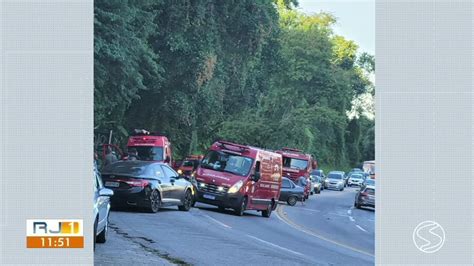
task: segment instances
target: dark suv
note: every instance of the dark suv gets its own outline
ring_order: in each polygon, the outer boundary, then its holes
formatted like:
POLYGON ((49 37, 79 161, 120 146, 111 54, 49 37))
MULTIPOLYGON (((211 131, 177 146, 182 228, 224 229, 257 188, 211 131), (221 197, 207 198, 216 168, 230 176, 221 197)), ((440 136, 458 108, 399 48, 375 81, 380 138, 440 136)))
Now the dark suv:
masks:
POLYGON ((375 186, 367 185, 360 189, 357 193, 355 198, 354 207, 359 208, 359 209, 363 207, 370 207, 375 208, 375 186))

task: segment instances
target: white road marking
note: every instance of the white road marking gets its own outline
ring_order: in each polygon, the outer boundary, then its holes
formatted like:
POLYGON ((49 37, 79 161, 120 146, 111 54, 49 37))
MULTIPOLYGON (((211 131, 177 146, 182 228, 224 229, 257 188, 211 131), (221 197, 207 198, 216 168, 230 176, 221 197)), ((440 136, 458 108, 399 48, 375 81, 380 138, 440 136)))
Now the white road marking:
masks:
POLYGON ((352 213, 352 208, 347 211, 348 215, 351 215, 352 213))
POLYGON ((365 232, 368 232, 360 226, 358 225, 356 225, 356 227, 365 232))
POLYGON ((297 255, 305 257, 307 257, 301 253, 285 248, 267 241, 261 239, 250 235, 247 235, 247 237, 249 237, 253 239, 261 242, 276 248, 278 248, 287 252, 297 255))
POLYGON ((212 217, 205 214, 201 214, 204 216, 218 224, 226 228, 232 228, 232 227, 225 224, 213 218, 212 217))
POLYGON ((353 222, 355 222, 355 219, 351 216, 349 216, 349 219, 353 222))
POLYGON ((374 257, 374 255, 365 251, 347 245, 331 239, 327 238, 308 229, 302 226, 295 223, 286 217, 284 213, 282 213, 283 207, 284 209, 283 205, 282 205, 277 208, 276 213, 278 219, 288 225, 302 232, 328 242, 334 244, 338 246, 343 247, 356 252, 367 255, 371 257, 374 257))

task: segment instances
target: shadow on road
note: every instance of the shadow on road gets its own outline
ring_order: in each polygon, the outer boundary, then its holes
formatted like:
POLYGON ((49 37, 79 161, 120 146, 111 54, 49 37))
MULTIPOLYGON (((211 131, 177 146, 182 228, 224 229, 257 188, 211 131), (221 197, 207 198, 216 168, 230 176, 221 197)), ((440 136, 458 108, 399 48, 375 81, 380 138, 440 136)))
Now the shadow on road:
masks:
MULTIPOLYGON (((122 207, 124 206, 112 206, 111 210, 115 212, 124 212, 139 213, 143 213, 154 214, 143 208, 136 207, 130 206, 126 207, 128 206, 122 207)), ((158 213, 163 212, 168 212, 179 211, 176 206, 172 206, 168 207, 163 207, 159 209, 158 213)))

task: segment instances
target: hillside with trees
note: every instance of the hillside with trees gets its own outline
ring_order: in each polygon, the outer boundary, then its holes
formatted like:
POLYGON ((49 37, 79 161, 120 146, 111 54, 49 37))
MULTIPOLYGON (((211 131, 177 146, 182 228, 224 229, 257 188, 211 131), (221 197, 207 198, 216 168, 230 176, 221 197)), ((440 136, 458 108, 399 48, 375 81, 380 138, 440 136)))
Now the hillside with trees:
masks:
POLYGON ((313 154, 324 165, 346 167, 374 158, 374 127, 373 112, 373 102, 361 99, 373 99, 375 89, 371 79, 375 69, 374 56, 359 52, 357 44, 332 32, 337 19, 326 13, 308 15, 296 10, 294 1, 248 0, 214 1, 210 0, 190 1, 159 0, 155 1, 112 1, 96 0, 95 5, 95 125, 97 131, 114 130, 114 134, 126 135, 132 128, 144 128, 165 133, 173 141, 175 158, 195 153, 203 153, 215 139, 224 139, 272 149, 284 146, 298 148, 313 154))

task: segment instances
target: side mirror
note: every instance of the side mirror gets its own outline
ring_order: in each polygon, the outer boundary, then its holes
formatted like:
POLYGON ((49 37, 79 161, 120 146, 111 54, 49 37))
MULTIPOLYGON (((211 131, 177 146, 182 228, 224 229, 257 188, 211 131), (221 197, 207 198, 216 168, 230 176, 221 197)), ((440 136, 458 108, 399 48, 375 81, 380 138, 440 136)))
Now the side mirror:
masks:
POLYGON ((99 191, 99 196, 103 196, 110 197, 114 195, 114 193, 111 189, 103 188, 99 191))
POLYGON ((260 172, 255 172, 252 177, 252 179, 254 182, 258 182, 261 177, 261 176, 260 172))
POLYGON ((167 158, 163 161, 166 163, 169 163, 170 161, 170 157, 165 157, 167 158))

